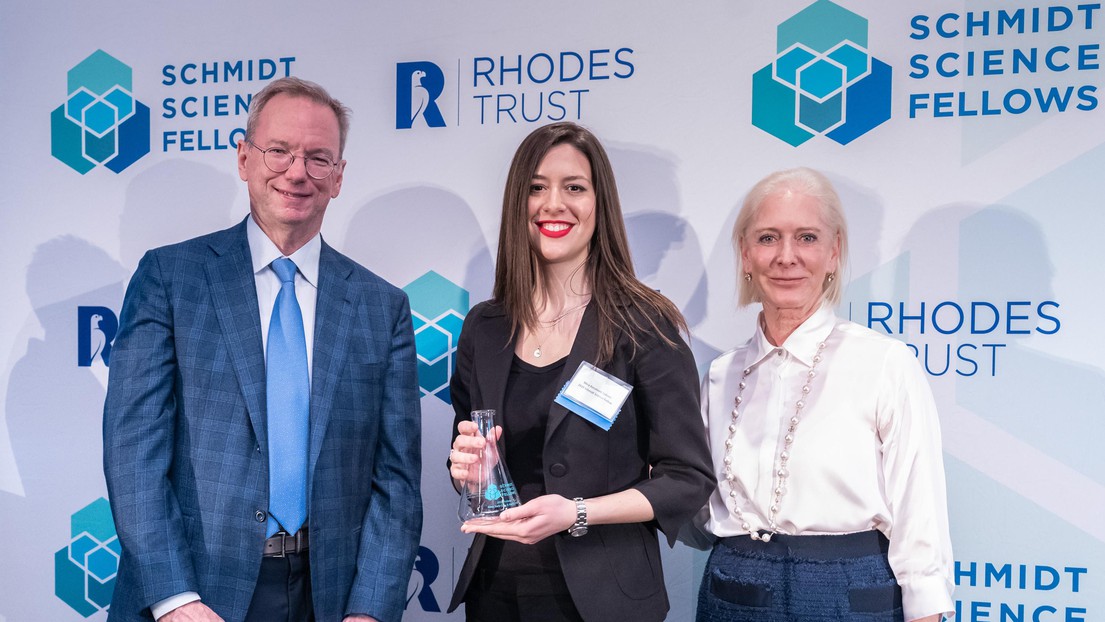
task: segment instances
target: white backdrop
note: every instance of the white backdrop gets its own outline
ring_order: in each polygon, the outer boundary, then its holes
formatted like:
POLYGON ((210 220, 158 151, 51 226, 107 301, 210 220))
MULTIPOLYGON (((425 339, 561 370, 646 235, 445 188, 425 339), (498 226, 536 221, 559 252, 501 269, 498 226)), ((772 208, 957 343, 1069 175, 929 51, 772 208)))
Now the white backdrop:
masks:
MULTIPOLYGON (((434 391, 448 372, 454 320, 489 295, 502 187, 513 148, 537 125, 561 118, 585 123, 605 142, 617 173, 638 273, 681 306, 691 325, 698 366, 749 337, 754 313, 735 310, 730 231, 739 201, 754 182, 773 170, 805 164, 826 171, 842 195, 850 224, 852 254, 844 313, 915 346, 940 404, 962 620, 1105 620, 1105 453, 1101 452, 1105 333, 1098 328, 1105 224, 1105 123, 1100 109, 1102 14, 1099 4, 991 0, 888 3, 866 0, 800 1, 588 2, 228 3, 44 2, 6 5, 0 27, 0 123, 6 136, 0 212, 6 278, 0 281, 0 527, 0 621, 104 619, 113 568, 113 530, 104 510, 100 421, 108 368, 95 352, 99 339, 110 340, 127 279, 145 249, 231 226, 248 212, 245 186, 236 176, 232 141, 243 126, 248 94, 288 72, 323 84, 354 110, 343 192, 330 206, 322 233, 328 242, 401 287, 410 285, 414 310, 431 324, 418 334, 428 393, 423 399, 425 529, 405 620, 440 620, 468 542, 458 533, 454 495, 444 469, 452 413, 434 391), (753 122, 753 104, 777 123, 795 104, 753 77, 796 41, 823 53, 835 37, 849 40, 872 77, 840 55, 802 75, 802 88, 829 101, 805 104, 803 122, 818 130, 797 147, 781 139, 779 126, 753 122), (868 122, 845 141, 826 127, 840 111, 850 128, 868 122), (438 106, 410 121, 409 106, 425 93, 438 106), (842 71, 852 83, 833 101, 842 71), (54 112, 69 101, 74 121, 54 112)), ((665 554, 673 620, 690 620, 703 557, 681 546, 665 554)))

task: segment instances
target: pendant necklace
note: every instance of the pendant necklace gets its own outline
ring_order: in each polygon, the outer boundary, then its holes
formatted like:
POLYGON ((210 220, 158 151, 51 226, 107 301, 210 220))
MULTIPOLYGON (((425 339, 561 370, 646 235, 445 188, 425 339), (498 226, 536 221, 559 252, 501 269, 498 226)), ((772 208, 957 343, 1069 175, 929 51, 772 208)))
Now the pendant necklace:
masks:
POLYGON ((733 471, 731 454, 738 422, 740 417, 743 394, 752 371, 751 367, 744 369, 735 399, 725 445, 727 451, 724 460, 723 479, 728 483, 730 505, 734 516, 741 524, 741 528, 749 533, 752 539, 768 543, 772 536, 778 533, 777 519, 780 506, 787 489, 786 483, 789 476, 788 463, 791 456, 790 452, 803 409, 811 392, 811 385, 817 374, 816 370, 823 357, 822 353, 830 336, 826 336, 825 340, 819 343, 810 368, 807 372, 783 441, 783 446, 777 458, 777 468, 773 477, 772 502, 769 507, 768 530, 763 533, 752 529, 739 506, 739 496, 736 489, 736 477, 733 471))
MULTIPOLYGON (((586 307, 590 301, 589 297, 585 302, 569 309, 550 321, 544 321, 538 320, 538 324, 542 324, 549 328, 549 331, 544 338, 540 339, 533 352, 533 357, 537 359, 541 359, 543 342, 550 336, 555 328, 564 318, 577 311, 586 307)), ((534 335, 536 338, 536 330, 534 335)))

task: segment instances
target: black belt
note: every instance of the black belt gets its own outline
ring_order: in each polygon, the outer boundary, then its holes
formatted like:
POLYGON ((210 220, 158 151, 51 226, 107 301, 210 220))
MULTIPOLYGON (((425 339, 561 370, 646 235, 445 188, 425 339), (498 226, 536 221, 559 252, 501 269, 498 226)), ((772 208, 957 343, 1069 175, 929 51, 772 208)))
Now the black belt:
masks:
POLYGON ((283 557, 289 554, 302 553, 307 551, 308 547, 308 528, 305 526, 298 531, 294 535, 281 531, 266 539, 264 543, 263 552, 263 557, 283 557))
POLYGON ((725 547, 739 551, 755 551, 767 556, 784 557, 794 557, 810 560, 852 559, 874 555, 888 555, 889 542, 883 534, 876 530, 836 535, 799 535, 773 534, 769 542, 754 541, 747 535, 720 538, 718 542, 725 547))

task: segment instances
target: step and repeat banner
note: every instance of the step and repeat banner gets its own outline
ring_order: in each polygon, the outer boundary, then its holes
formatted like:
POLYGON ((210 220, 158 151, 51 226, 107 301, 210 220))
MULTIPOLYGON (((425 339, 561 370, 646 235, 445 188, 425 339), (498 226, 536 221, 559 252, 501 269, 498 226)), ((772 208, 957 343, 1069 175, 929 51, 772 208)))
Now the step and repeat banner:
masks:
MULTIPOLYGON (((272 79, 293 74, 322 84, 354 110, 343 192, 330 206, 322 234, 329 243, 407 291, 414 313, 422 386, 425 526, 408 593, 407 620, 463 619, 443 613, 469 542, 458 530, 457 499, 445 471, 452 415, 447 388, 460 325, 469 308, 490 295, 502 188, 513 149, 537 125, 568 119, 589 126, 607 146, 617 175, 638 274, 677 303, 689 320, 698 368, 750 336, 755 311, 736 309, 730 230, 744 192, 770 171, 802 165, 822 169, 838 187, 849 220, 852 252, 841 314, 910 345, 927 372, 940 406, 954 546, 957 614, 969 621, 1063 622, 1105 619, 1105 511, 1103 269, 1105 262, 1104 12, 1100 2, 827 0, 652 2, 353 2, 67 2, 48 0, 7 6, 0 24, 0 122, 6 151, 2 168, 0 315, 0 621, 105 619, 119 551, 102 473, 101 416, 112 346, 126 284, 144 250, 236 224, 249 210, 234 158, 252 95, 272 79)), ((691 620, 704 555, 681 546, 664 553, 673 620, 691 620)))

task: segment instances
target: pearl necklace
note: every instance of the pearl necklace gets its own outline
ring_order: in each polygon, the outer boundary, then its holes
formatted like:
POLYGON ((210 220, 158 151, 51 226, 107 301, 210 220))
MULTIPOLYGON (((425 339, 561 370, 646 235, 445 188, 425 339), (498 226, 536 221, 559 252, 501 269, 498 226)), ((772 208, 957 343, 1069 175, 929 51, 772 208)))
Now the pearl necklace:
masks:
MULTIPOLYGON (((567 316, 577 311, 586 307, 590 301, 590 297, 588 300, 579 305, 575 306, 564 312, 552 320, 548 321, 544 321, 538 320, 538 323, 550 328, 549 332, 544 338, 539 340, 533 353, 533 357, 537 359, 541 358, 543 342, 551 335, 553 329, 567 316)), ((535 332, 534 337, 537 336, 535 332)))
POLYGON ((778 456, 778 467, 773 478, 773 501, 769 508, 768 529, 767 533, 761 533, 751 528, 738 504, 738 495, 735 483, 736 477, 732 469, 732 448, 740 414, 739 410, 742 402, 743 393, 747 385, 747 379, 752 371, 751 367, 744 369, 734 402, 727 438, 725 442, 726 452, 723 476, 728 485, 730 504, 734 515, 741 524, 741 528, 749 533, 752 539, 768 543, 772 536, 778 533, 777 516, 783 498, 787 490, 786 483, 789 473, 787 466, 790 456, 789 452, 794 440, 801 413, 811 391, 811 384, 816 375, 816 368, 823 358, 822 354, 829 336, 818 345, 795 407, 794 415, 790 418, 782 449, 778 456))

